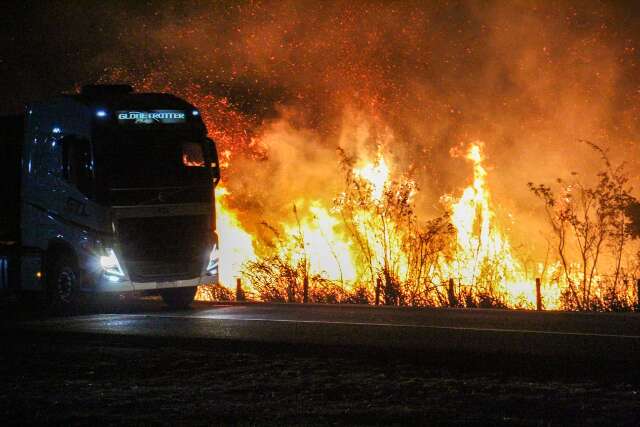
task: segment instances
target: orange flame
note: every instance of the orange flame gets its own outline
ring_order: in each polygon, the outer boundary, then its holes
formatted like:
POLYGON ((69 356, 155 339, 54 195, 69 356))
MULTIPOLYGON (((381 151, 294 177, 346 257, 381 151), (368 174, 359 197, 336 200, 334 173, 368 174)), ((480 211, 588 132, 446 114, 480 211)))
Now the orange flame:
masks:
MULTIPOLYGON (((473 183, 465 188, 459 200, 451 201, 450 195, 444 199, 450 202, 452 213, 451 221, 456 231, 456 247, 454 259, 445 269, 451 277, 457 278, 463 284, 469 285, 492 286, 491 292, 500 294, 511 306, 535 307, 536 295, 532 277, 528 277, 522 264, 514 254, 510 241, 499 229, 494 212, 491 208, 491 199, 487 184, 487 172, 483 165, 482 142, 475 142, 470 145, 465 157, 473 163, 473 183)), ((557 286, 548 285, 543 288, 543 295, 547 309, 556 308, 559 298, 557 286)))
MULTIPOLYGON (((445 277, 453 278, 462 286, 472 286, 499 296, 507 306, 533 308, 536 302, 534 278, 527 275, 522 264, 514 254, 511 244, 499 228, 495 213, 491 207, 491 199, 487 184, 487 172, 483 164, 482 142, 471 143, 465 158, 473 163, 473 182, 465 188, 457 199, 450 195, 444 196, 442 201, 451 208, 451 221, 455 231, 455 248, 451 259, 443 261, 439 267, 445 277)), ((297 221, 282 224, 284 244, 279 250, 293 254, 292 262, 306 261, 310 274, 319 274, 329 279, 352 285, 363 278, 366 268, 357 262, 358 257, 353 242, 340 228, 340 219, 319 201, 299 199, 294 203, 297 221)), ((218 202, 218 227, 221 243, 221 282, 230 287, 241 276, 244 263, 257 259, 253 237, 245 230, 233 211, 228 208, 226 201, 228 193, 220 188, 218 202)), ((369 183, 371 203, 379 203, 390 184, 390 166, 380 153, 375 161, 366 162, 354 169, 354 176, 369 183)), ((379 241, 371 230, 361 230, 375 259, 382 263, 390 257, 393 250, 401 255, 395 260, 399 276, 405 275, 408 269, 407 257, 398 250, 403 235, 390 235, 387 241, 379 241)), ((546 309, 557 308, 559 298, 558 284, 548 284, 542 288, 546 309)), ((370 212, 363 210, 356 213, 358 219, 357 223, 365 226, 372 221, 370 212)))
POLYGON ((243 266, 246 262, 257 259, 253 245, 253 238, 242 226, 235 213, 228 207, 227 198, 229 194, 227 190, 223 187, 218 187, 216 191, 216 224, 219 237, 220 263, 219 267, 221 284, 228 287, 233 286, 236 279, 242 277, 242 270, 243 266))

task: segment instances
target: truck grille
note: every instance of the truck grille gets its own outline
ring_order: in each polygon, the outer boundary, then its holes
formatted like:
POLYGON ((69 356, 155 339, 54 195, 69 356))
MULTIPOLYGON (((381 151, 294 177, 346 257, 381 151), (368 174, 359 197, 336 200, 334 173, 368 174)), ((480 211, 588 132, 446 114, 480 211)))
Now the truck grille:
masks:
POLYGON ((203 265, 199 262, 187 263, 174 263, 136 262, 128 262, 126 265, 130 276, 132 280, 138 282, 176 280, 193 278, 199 276, 203 265))
POLYGON ((171 188, 163 189, 110 189, 109 194, 111 206, 134 206, 146 203, 156 204, 170 203, 168 204, 189 203, 209 203, 213 196, 211 186, 195 186, 175 190, 171 188))
POLYGON ((132 280, 137 281, 150 281, 173 280, 195 277, 199 275, 206 261, 210 247, 210 229, 208 215, 194 215, 192 216, 180 216, 149 218, 132 218, 120 219, 117 224, 117 232, 124 263, 132 280))

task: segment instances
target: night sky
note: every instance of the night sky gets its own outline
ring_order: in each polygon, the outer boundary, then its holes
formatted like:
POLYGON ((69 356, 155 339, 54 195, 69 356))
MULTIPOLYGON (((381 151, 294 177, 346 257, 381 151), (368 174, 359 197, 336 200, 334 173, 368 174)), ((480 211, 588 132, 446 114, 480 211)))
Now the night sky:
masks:
MULTIPOLYGON (((486 152, 492 166, 491 185, 497 199, 508 200, 510 211, 528 211, 531 201, 526 186, 527 181, 548 182, 561 173, 593 170, 599 159, 576 141, 587 138, 611 149, 613 159, 629 160, 631 170, 638 170, 640 155, 640 3, 631 0, 615 2, 583 1, 453 1, 428 3, 416 1, 328 2, 296 1, 256 2, 137 1, 81 2, 57 1, 3 3, 2 44, 0 55, 0 113, 19 112, 25 103, 96 82, 131 82, 140 89, 174 92, 210 112, 209 128, 217 133, 222 151, 228 150, 234 159, 227 175, 245 176, 247 170, 255 170, 252 156, 245 165, 243 156, 267 145, 273 162, 263 173, 289 181, 289 163, 338 164, 334 149, 339 146, 354 155, 373 155, 388 128, 393 134, 392 160, 400 173, 411 171, 420 185, 424 210, 431 209, 443 193, 454 191, 467 183, 470 171, 451 156, 451 148, 477 140, 486 142, 486 152), (302 132, 295 150, 277 145, 286 135, 269 138, 268 144, 250 144, 252 136, 273 133, 274 119, 302 132), (366 144, 354 144, 343 139, 346 116, 357 121, 363 118, 375 132, 366 144), (220 105, 247 116, 229 123, 229 111, 218 114, 220 105), (314 150, 306 151, 311 140, 314 150)), ((268 180, 252 176, 247 181, 233 180, 235 194, 268 180)), ((265 210, 273 203, 281 207, 282 200, 264 201, 265 210)))
MULTIPOLYGON (((263 10, 269 11, 272 5, 285 3, 252 2, 158 1, 80 1, 3 1, 0 31, 2 43, 0 50, 0 113, 19 111, 26 102, 70 90, 79 85, 97 81, 114 69, 140 70, 163 66, 167 47, 160 46, 152 32, 172 21, 179 26, 202 25, 202 20, 194 22, 192 18, 206 16, 210 32, 228 31, 228 27, 242 20, 240 8, 251 9, 253 4, 261 5, 263 10), (144 50, 135 52, 142 45, 144 50)), ((541 5, 557 5, 559 10, 566 10, 568 6, 582 13, 607 9, 606 21, 617 39, 638 41, 640 34, 640 3, 633 0, 608 2, 588 1, 561 2, 506 2, 502 4, 541 5)), ((454 33, 458 23, 462 28, 457 31, 469 32, 465 36, 472 45, 477 28, 468 29, 468 14, 466 10, 471 5, 478 9, 501 3, 486 1, 465 2, 449 1, 425 9, 440 8, 442 21, 434 28, 454 33)), ((339 7, 352 4, 354 9, 365 9, 387 4, 400 6, 409 5, 411 10, 421 9, 420 2, 331 2, 339 7)), ((292 2, 304 14, 305 2, 292 2)), ((305 30, 315 32, 312 18, 305 30)), ((310 19, 317 12, 317 8, 309 8, 310 19)), ((204 54, 201 50, 189 54, 204 54)), ((589 28, 589 22, 585 20, 584 25, 589 28)))
POLYGON ((160 1, 154 2, 130 1, 111 1, 107 2, 91 1, 76 2, 62 1, 11 1, 3 3, 0 30, 2 44, 0 52, 0 113, 20 111, 25 103, 57 94, 63 91, 72 91, 76 86, 95 82, 104 76, 106 70, 119 67, 139 68, 142 62, 150 63, 153 57, 146 52, 144 57, 137 56, 134 52, 121 50, 120 46, 128 44, 127 37, 136 37, 140 42, 148 29, 168 19, 178 20, 187 13, 193 13, 203 6, 201 2, 160 1))

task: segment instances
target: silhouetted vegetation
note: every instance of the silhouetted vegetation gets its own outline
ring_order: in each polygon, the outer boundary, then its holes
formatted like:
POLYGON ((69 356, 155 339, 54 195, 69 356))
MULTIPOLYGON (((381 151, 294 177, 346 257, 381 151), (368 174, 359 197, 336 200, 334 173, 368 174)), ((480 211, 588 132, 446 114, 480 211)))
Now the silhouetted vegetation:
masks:
MULTIPOLYGON (((270 255, 245 264, 244 275, 254 293, 252 297, 263 301, 304 302, 306 285, 306 301, 316 303, 346 303, 427 306, 479 307, 484 308, 531 307, 531 302, 508 299, 502 284, 509 282, 509 248, 497 247, 490 257, 477 257, 472 281, 457 278, 449 266, 465 264, 458 257, 467 256, 459 248, 449 212, 445 209, 440 216, 425 221, 418 218, 414 204, 415 183, 404 176, 389 180, 374 198, 373 184, 354 173, 354 160, 341 153, 346 182, 343 190, 334 200, 333 211, 341 220, 340 227, 352 243, 351 251, 360 270, 356 281, 330 280, 325 272, 311 272, 311 254, 294 205, 292 211, 298 226, 295 232, 284 235, 278 228, 264 223, 274 237, 268 244, 270 255)), ((543 202, 552 231, 551 246, 540 277, 546 283, 558 288, 558 308, 572 310, 620 311, 635 309, 637 298, 635 281, 640 265, 635 240, 640 234, 640 203, 633 197, 624 164, 612 165, 606 152, 596 145, 585 141, 601 157, 602 167, 593 177, 582 177, 573 173, 569 179, 558 178, 554 185, 528 183, 529 190, 543 202)), ((341 258, 330 248, 340 269, 341 258)), ((533 290, 534 277, 530 277, 531 285, 533 290)))
POLYGON ((638 235, 631 214, 638 202, 631 194, 628 174, 624 169, 624 164, 612 165, 606 151, 591 142, 583 141, 600 155, 603 167, 597 172, 595 184, 590 185, 585 183, 578 174, 573 173, 570 180, 557 179, 555 189, 548 185, 528 183, 530 190, 543 201, 549 222, 555 237, 555 254, 561 264, 555 275, 562 287, 562 306, 567 309, 588 310, 618 310, 631 308, 635 300, 632 286, 638 267, 637 254, 629 254, 631 240, 638 235))

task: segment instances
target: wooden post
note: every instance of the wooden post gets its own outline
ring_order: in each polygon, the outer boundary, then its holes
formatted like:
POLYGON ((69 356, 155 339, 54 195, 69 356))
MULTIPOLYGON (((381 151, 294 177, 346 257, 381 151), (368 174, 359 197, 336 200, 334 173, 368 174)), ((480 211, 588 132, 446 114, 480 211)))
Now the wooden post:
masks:
POLYGON ((384 298, 384 305, 393 305, 393 290, 389 275, 387 271, 385 271, 384 274, 384 282, 383 286, 384 286, 383 290, 384 298))
POLYGON ((640 312, 640 280, 639 278, 636 282, 637 299, 636 310, 640 312))
POLYGON ((242 283, 241 278, 237 278, 236 281, 236 301, 240 302, 245 301, 245 295, 242 287, 242 283))
POLYGON ((379 276, 376 281, 375 292, 375 304, 377 307, 380 303, 380 297, 381 283, 381 279, 379 276))
POLYGON ((457 299, 455 293, 454 281, 451 277, 448 282, 448 294, 449 306, 451 307, 455 307, 459 304, 457 304, 457 299))
POLYGON ((295 296, 293 284, 290 282, 287 287, 287 301, 288 303, 292 303, 295 302, 295 296))
POLYGON ((542 310, 542 306, 541 285, 541 281, 540 277, 535 279, 536 293, 536 308, 537 312, 542 310))
POLYGON ((305 276, 303 280, 303 303, 306 304, 308 303, 309 282, 307 276, 305 276))

